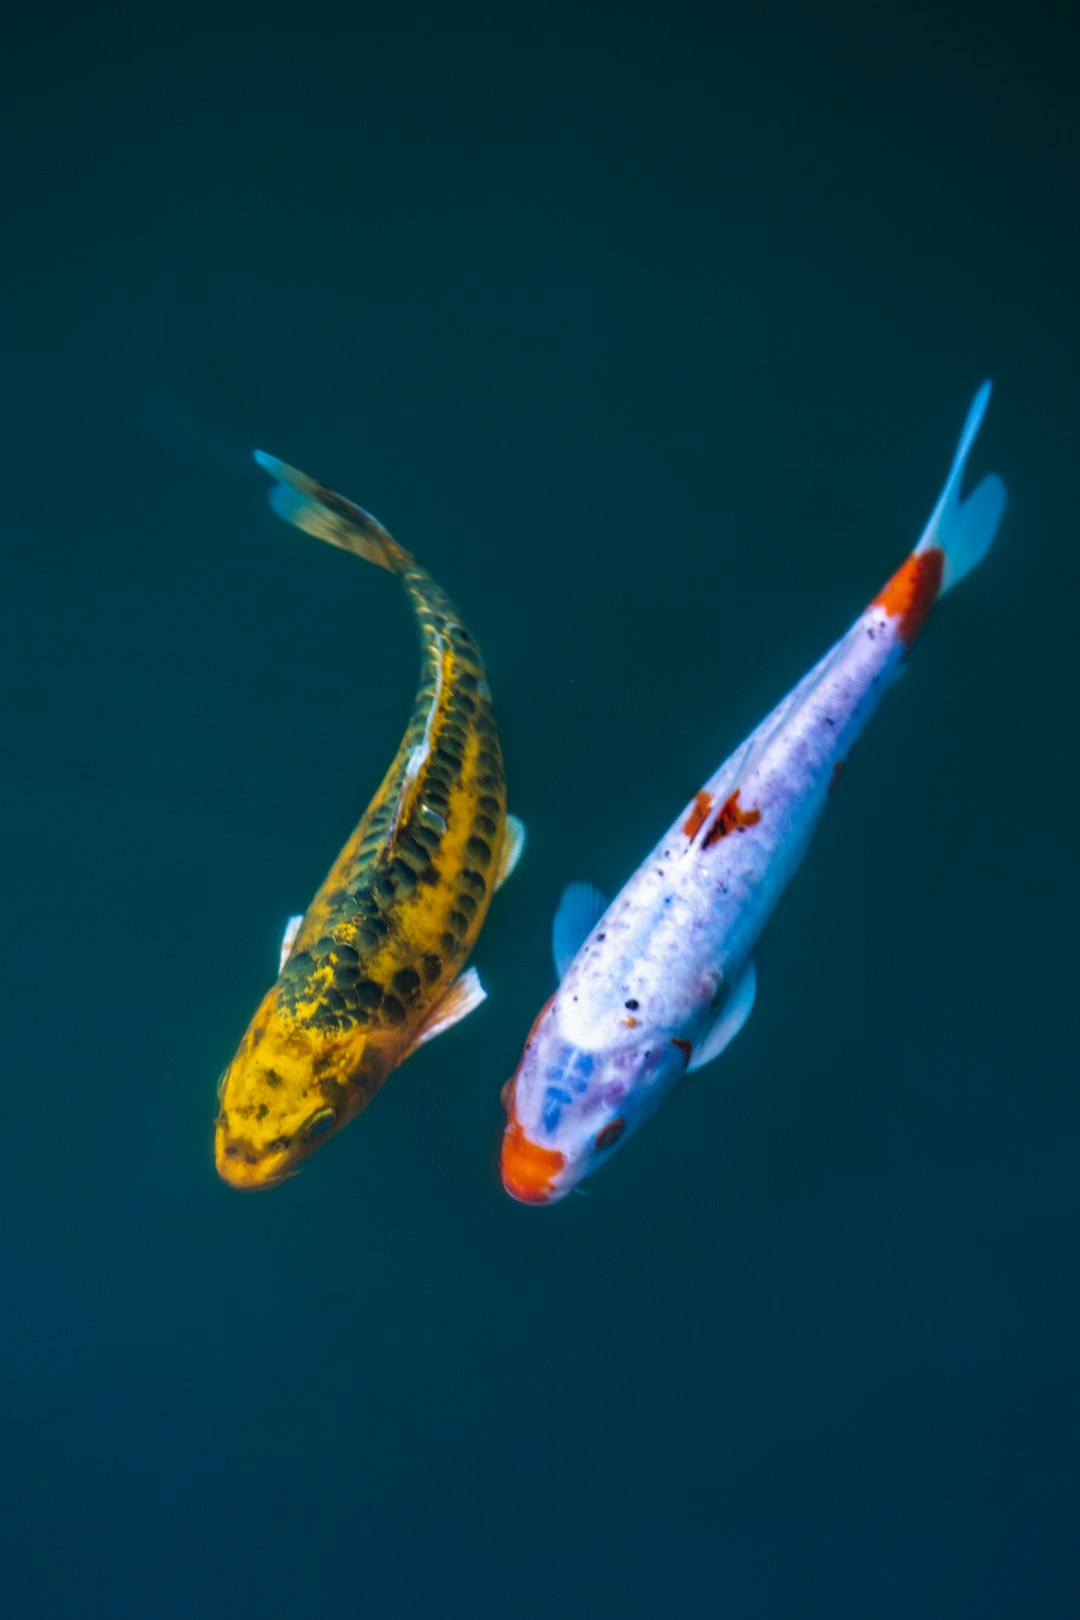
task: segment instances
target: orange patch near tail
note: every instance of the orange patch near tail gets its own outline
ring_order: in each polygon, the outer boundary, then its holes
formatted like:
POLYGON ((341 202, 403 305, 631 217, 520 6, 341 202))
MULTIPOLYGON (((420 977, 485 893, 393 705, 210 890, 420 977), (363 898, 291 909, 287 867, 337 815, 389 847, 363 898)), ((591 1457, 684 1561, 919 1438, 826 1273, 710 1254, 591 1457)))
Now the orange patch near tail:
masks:
POLYGON ((700 829, 707 817, 713 805, 713 797, 703 789, 697 792, 689 815, 683 826, 683 831, 687 838, 692 840, 700 829))
POLYGON ((721 808, 703 843, 702 848, 708 848, 717 840, 736 831, 741 832, 761 821, 761 811, 755 808, 744 811, 739 806, 740 790, 736 789, 721 808))
POLYGON ((505 1190, 518 1201, 536 1204, 547 1202, 552 1195, 555 1178, 565 1165, 565 1157, 560 1151, 544 1148, 527 1137, 517 1118, 512 1099, 501 1155, 501 1172, 505 1190))
POLYGON ((891 578, 870 606, 881 606, 890 616, 899 620, 897 632, 905 647, 910 647, 921 629, 940 591, 945 553, 940 548, 934 547, 922 553, 912 553, 891 578))

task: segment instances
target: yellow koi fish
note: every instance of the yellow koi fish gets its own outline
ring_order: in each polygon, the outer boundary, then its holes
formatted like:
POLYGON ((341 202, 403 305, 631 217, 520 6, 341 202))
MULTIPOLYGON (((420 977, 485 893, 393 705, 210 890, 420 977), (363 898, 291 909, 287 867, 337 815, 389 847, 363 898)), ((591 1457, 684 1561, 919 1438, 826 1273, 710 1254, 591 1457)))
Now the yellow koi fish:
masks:
POLYGON ((417 618, 422 646, 422 674, 410 723, 381 786, 303 917, 291 919, 283 942, 280 975, 264 998, 218 1086, 215 1154, 218 1173, 232 1186, 249 1190, 274 1185, 366 1106, 393 1070, 418 1046, 466 1016, 485 995, 475 970, 461 971, 482 926, 492 893, 512 871, 525 841, 521 823, 506 815, 503 764, 484 667, 477 645, 442 589, 370 514, 276 459, 258 451, 255 459, 277 480, 270 501, 277 513, 300 528, 398 575, 417 618))

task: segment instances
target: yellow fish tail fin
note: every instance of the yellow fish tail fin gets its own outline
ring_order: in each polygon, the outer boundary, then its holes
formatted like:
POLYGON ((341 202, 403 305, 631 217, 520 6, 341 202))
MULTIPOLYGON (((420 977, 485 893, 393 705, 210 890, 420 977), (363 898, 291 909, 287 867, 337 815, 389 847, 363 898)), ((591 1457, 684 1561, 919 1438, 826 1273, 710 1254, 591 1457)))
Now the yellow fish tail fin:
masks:
POLYGON ((277 481, 270 493, 270 505, 279 516, 306 532, 400 575, 412 562, 412 557, 368 512, 294 468, 258 449, 254 454, 255 461, 277 481))

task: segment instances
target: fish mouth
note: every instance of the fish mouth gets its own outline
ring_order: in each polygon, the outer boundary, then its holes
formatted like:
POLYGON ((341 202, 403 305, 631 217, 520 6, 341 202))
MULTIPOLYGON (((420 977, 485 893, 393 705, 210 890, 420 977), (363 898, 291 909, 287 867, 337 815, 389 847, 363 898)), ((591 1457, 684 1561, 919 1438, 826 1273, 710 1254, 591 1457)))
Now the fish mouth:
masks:
POLYGON ((277 1185, 292 1174, 288 1153, 260 1154, 249 1145, 218 1131, 215 1143, 215 1162, 218 1176, 234 1189, 245 1191, 261 1191, 277 1185))
POLYGON ((562 1198, 569 1189, 557 1187, 557 1178, 567 1165, 565 1155, 558 1150, 545 1148, 527 1136, 513 1112, 511 1112, 502 1145, 501 1156, 501 1174, 505 1191, 518 1202, 535 1205, 549 1204, 562 1198))

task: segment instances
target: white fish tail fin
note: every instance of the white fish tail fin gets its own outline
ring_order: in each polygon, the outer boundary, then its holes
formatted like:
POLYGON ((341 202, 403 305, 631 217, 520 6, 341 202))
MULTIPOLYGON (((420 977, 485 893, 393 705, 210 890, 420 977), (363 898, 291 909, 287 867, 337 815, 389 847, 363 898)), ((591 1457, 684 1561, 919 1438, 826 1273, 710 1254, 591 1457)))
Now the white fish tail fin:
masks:
POLYGON ((924 532, 915 549, 917 555, 936 548, 944 553, 941 595, 968 573, 983 559, 991 545, 1006 503, 1005 485, 995 473, 987 475, 969 496, 961 500, 960 488, 968 455, 982 421, 991 393, 991 382, 985 382, 978 391, 969 411, 946 483, 924 532))
POLYGON ((257 463, 277 481, 270 493, 270 505, 279 516, 308 533, 396 573, 402 573, 412 561, 411 557, 368 512, 296 469, 264 452, 256 450, 253 455, 257 463))

